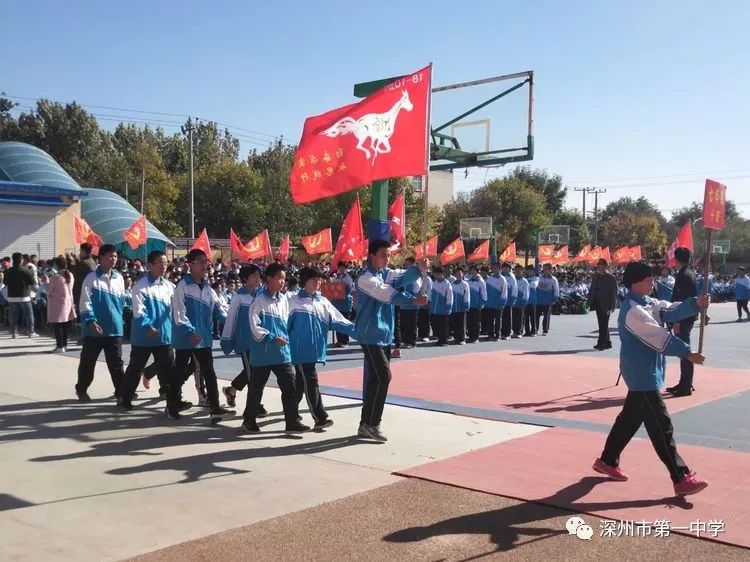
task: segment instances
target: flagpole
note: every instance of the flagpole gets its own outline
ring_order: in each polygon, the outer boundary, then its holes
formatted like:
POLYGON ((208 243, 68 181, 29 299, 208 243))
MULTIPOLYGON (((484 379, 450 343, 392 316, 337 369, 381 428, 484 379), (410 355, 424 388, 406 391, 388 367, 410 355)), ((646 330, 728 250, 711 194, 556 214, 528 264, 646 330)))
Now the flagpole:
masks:
MULTIPOLYGON (((706 253, 704 259, 705 263, 704 268, 704 284, 702 294, 707 294, 709 289, 709 283, 710 265, 712 245, 713 229, 707 229, 706 246, 706 253)), ((700 315, 700 324, 699 339, 698 352, 700 355, 703 351, 704 336, 707 314, 707 308, 702 308, 700 315)))
POLYGON ((423 215, 423 258, 427 258, 428 215, 429 205, 429 183, 431 152, 431 125, 430 127, 431 111, 432 81, 433 63, 429 62, 429 80, 428 89, 425 134, 425 141, 426 145, 425 154, 425 172, 423 190, 423 200, 424 204, 423 215))

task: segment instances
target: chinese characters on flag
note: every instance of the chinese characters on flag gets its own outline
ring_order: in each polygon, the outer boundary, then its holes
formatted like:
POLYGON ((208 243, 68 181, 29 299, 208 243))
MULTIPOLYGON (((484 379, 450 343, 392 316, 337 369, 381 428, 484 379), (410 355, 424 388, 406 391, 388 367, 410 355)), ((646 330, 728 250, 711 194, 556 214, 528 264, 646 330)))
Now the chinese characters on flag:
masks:
POLYGON ((485 261, 489 259, 490 244, 490 240, 486 240, 478 245, 469 256, 467 259, 471 262, 481 262, 485 261))
POLYGON ((332 250, 332 236, 331 229, 327 228, 315 234, 306 236, 301 239, 301 243, 305 250, 310 255, 314 255, 324 253, 330 253, 332 250))
POLYGON ((725 217, 726 207, 725 203, 726 197, 726 186, 715 181, 708 179, 707 178, 705 188, 703 210, 703 224, 705 229, 723 230, 725 227, 725 217))
POLYGON ((422 259, 425 257, 433 256, 437 255, 438 236, 436 235, 428 240, 426 244, 419 244, 414 247, 415 257, 417 260, 422 259), (426 247, 426 256, 425 255, 425 245, 426 247))
POLYGON ((440 261, 443 266, 454 261, 465 255, 463 242, 460 237, 451 242, 448 246, 446 246, 440 256, 440 261))
POLYGON ((146 221, 145 216, 141 215, 123 234, 123 236, 133 250, 134 249, 147 242, 147 238, 146 221))
POLYGON ((343 193, 378 180, 396 177, 425 175, 427 165, 427 118, 431 80, 431 65, 414 73, 395 80, 359 102, 306 119, 290 176, 291 197, 296 204, 302 204, 343 193))

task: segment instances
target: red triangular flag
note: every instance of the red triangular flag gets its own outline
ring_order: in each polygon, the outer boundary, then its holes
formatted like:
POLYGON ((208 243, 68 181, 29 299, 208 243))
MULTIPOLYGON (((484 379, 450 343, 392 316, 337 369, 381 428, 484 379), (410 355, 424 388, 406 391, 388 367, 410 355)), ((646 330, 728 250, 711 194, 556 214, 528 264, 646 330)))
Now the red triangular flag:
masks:
POLYGON ((289 235, 286 235, 279 248, 278 255, 279 260, 283 262, 287 261, 289 257, 290 249, 290 239, 289 235))
POLYGON ((355 201, 346 216, 337 242, 332 262, 333 264, 337 264, 342 261, 353 261, 362 259, 363 243, 365 238, 362 224, 360 202, 358 195, 355 201))
POLYGON ((388 219, 390 223, 390 229, 393 234, 393 240, 399 243, 397 248, 400 249, 405 246, 406 239, 405 232, 405 195, 403 192, 398 195, 389 209, 388 214, 388 219))
POLYGON ((145 216, 141 215, 123 234, 123 236, 133 250, 147 242, 147 232, 145 216))
POLYGON ((688 220, 678 233, 675 239, 667 251, 667 263, 668 267, 674 267, 678 264, 674 257, 674 251, 680 247, 686 247, 693 253, 693 239, 692 224, 690 220, 688 220))
POLYGON ((431 65, 416 72, 393 81, 358 103, 343 107, 306 119, 290 176, 291 196, 296 205, 306 203, 352 190, 377 180, 405 176, 420 176, 426 173, 427 156, 426 149, 427 116, 431 85, 431 65))
POLYGON ((209 240, 206 229, 204 228, 196 240, 190 250, 197 249, 202 250, 211 261, 212 257, 212 253, 209 240))

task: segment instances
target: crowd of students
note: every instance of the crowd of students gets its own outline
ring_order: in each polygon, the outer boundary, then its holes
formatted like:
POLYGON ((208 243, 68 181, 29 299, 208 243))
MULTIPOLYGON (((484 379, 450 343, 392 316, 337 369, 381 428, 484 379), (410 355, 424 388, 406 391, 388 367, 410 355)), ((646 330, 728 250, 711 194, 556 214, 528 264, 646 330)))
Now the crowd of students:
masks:
MULTIPOLYGON (((48 299, 46 320, 55 326, 57 352, 66 352, 68 323, 79 316, 83 337, 75 392, 80 402, 87 402, 98 356, 104 352, 118 408, 130 412, 138 385, 158 376, 167 419, 176 420, 194 404, 182 399, 182 387, 194 375, 200 402, 214 424, 234 415, 238 392, 247 389, 242 428, 249 433, 261 432, 257 419, 267 415, 261 396, 272 372, 280 388, 286 432, 309 431, 298 410, 304 396, 317 431, 333 425, 320 394, 316 366, 327 361, 328 333, 337 332, 337 346, 346 346, 353 336, 364 351, 363 401, 358 436, 386 442, 380 426, 391 376, 390 359, 432 336, 439 345, 475 343, 483 333, 492 341, 548 334, 552 309, 565 290, 579 292, 600 319, 600 338, 595 349, 611 348, 607 328, 610 314, 619 306, 618 326, 621 340, 620 370, 629 392, 594 469, 614 480, 628 479, 619 466, 619 456, 641 424, 645 424, 655 449, 667 468, 678 495, 694 494, 707 487, 677 454, 670 417, 660 393, 664 380, 665 354, 681 358, 680 383, 666 390, 674 396, 686 396, 693 392, 693 365, 703 363, 703 356, 690 350, 690 333, 700 311, 709 305, 708 295, 699 297, 704 281, 693 275, 689 249, 676 249, 677 275, 664 267, 657 276, 651 263, 633 261, 621 272, 610 272, 606 261, 600 260, 588 283, 568 277, 562 286, 548 263, 538 275, 535 268, 510 263, 445 267, 407 258, 402 269, 390 269, 388 241, 371 241, 365 266, 355 272, 342 262, 334 273, 327 267, 245 264, 213 265, 202 250, 191 250, 184 259, 170 264, 162 251, 151 251, 145 264, 130 261, 124 274, 115 246, 102 245, 96 263, 87 244, 78 256, 57 257, 40 273, 41 264, 33 258, 14 253, 11 267, 4 263, 5 285, 0 278, 0 289, 10 305, 13 337, 23 316, 31 336, 35 335, 31 305, 33 292, 41 292, 40 276, 48 299), (243 368, 230 385, 220 390, 213 363, 213 341, 219 333, 222 352, 240 356, 243 368), (345 289, 333 303, 320 294, 323 278, 339 282, 345 289), (122 340, 129 324, 131 349, 127 370, 122 359, 122 340)), ((741 266, 733 282, 739 322, 749 312, 750 280, 741 266)), ((722 282, 709 277, 709 289, 722 282)))

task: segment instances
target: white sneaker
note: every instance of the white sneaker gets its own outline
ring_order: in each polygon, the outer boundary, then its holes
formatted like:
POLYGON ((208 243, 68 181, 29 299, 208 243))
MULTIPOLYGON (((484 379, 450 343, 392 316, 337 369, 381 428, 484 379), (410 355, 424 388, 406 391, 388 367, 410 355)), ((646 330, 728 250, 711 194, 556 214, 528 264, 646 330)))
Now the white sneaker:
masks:
POLYGON ((39 334, 35 332, 32 332, 28 334, 28 337, 31 338, 38 337, 39 335, 39 334))
POLYGON ((57 347, 53 349, 52 353, 55 354, 64 354, 66 351, 66 349, 64 348, 57 347))

